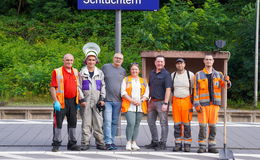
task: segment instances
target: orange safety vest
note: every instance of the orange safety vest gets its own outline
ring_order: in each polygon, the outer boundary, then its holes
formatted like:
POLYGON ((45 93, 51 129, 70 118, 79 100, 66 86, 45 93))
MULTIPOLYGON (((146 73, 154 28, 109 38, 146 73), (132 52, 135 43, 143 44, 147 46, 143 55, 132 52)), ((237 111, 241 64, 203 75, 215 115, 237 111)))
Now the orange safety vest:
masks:
MULTIPOLYGON (((194 105, 195 107, 200 106, 209 106, 210 104, 210 95, 208 87, 208 80, 206 74, 208 74, 208 71, 204 68, 203 70, 196 73, 194 87, 194 105)), ((222 73, 217 71, 213 69, 212 74, 212 92, 213 98, 212 103, 215 105, 221 105, 221 87, 222 89, 225 85, 224 77, 222 73)))
MULTIPOLYGON (((129 76, 124 79, 126 82, 126 90, 127 94, 131 97, 132 91, 132 78, 133 77, 129 76)), ((122 107, 121 111, 123 112, 127 112, 130 106, 131 102, 125 98, 123 96, 122 101, 122 107)), ((141 86, 140 91, 141 89, 141 94, 140 92, 141 98, 144 94, 147 86, 147 83, 143 78, 139 77, 139 79, 141 86)), ((147 114, 147 101, 143 101, 141 105, 143 113, 147 114)))
MULTIPOLYGON (((55 69, 56 74, 56 78, 58 86, 56 89, 56 95, 57 99, 61 105, 62 110, 63 109, 65 108, 65 104, 64 99, 65 101, 64 94, 64 80, 62 72, 62 67, 55 69)), ((72 67, 75 76, 76 78, 77 84, 77 88, 78 86, 79 85, 78 78, 78 73, 77 69, 73 68, 72 67)), ((78 104, 78 98, 79 94, 78 89, 77 89, 76 104, 78 104)))

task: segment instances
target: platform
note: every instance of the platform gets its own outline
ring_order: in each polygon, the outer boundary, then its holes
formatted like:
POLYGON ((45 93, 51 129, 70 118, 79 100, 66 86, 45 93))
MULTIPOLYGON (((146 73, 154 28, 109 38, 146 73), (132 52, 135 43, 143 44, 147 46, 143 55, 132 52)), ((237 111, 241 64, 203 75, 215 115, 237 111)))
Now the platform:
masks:
MULTIPOLYGON (((126 144, 125 131, 126 121, 122 120, 121 136, 116 138, 116 143, 119 147, 119 149, 115 151, 102 151, 96 150, 94 139, 91 139, 91 150, 75 152, 66 150, 67 139, 66 128, 66 121, 64 121, 63 128, 63 139, 61 151, 57 153, 51 153, 52 133, 52 120, 0 120, 0 159, 79 159, 134 159, 161 159, 159 160, 168 159, 195 160, 204 160, 216 159, 220 156, 217 154, 211 154, 207 153, 203 154, 197 154, 196 151, 198 148, 197 142, 198 126, 197 122, 192 122, 192 135, 193 139, 191 153, 177 152, 171 152, 174 144, 173 131, 173 123, 170 119, 169 126, 169 132, 168 136, 167 149, 166 151, 158 152, 153 150, 145 149, 143 145, 150 143, 150 132, 146 120, 141 121, 140 132, 137 140, 137 144, 142 147, 140 151, 132 151, 134 152, 125 151, 125 142, 126 144)), ((249 160, 260 159, 260 123, 228 123, 228 147, 234 152, 236 159, 243 160, 247 159, 249 160)), ((217 128, 217 146, 220 150, 223 146, 223 123, 218 123, 217 128)), ((79 145, 81 134, 80 136, 81 121, 78 121, 77 131, 78 143, 79 145)), ((157 124, 159 127, 159 122, 157 124)))

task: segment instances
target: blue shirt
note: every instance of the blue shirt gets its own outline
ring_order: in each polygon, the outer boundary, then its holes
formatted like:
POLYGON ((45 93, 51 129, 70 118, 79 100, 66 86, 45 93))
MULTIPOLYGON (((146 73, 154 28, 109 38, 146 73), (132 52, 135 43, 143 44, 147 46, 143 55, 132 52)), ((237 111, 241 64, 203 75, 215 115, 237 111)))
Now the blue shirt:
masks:
POLYGON ((156 73, 155 69, 151 71, 149 76, 149 80, 150 96, 151 98, 164 100, 165 98, 166 87, 167 88, 171 88, 172 86, 172 82, 170 74, 166 69, 162 69, 160 72, 156 73))

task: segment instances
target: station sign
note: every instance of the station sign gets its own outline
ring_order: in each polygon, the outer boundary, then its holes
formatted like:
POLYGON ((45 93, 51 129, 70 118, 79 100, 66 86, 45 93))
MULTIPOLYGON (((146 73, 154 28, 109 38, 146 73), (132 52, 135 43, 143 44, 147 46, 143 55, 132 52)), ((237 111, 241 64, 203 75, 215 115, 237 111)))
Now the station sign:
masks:
POLYGON ((137 10, 150 11, 159 10, 159 0, 78 0, 78 9, 81 10, 137 10))

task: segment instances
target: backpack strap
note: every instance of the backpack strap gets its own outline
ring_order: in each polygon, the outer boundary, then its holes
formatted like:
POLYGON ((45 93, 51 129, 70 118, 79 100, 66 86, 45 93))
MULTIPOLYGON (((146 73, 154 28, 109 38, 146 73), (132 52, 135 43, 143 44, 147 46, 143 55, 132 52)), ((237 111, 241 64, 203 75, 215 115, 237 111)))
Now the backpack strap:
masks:
POLYGON ((176 76, 176 72, 174 72, 172 78, 172 86, 171 90, 172 92, 172 96, 174 93, 174 80, 176 76))
POLYGON ((189 83, 189 87, 190 95, 192 95, 192 91, 191 82, 190 75, 188 70, 186 70, 187 72, 188 79, 189 83))
MULTIPOLYGON (((193 95, 191 83, 190 75, 188 70, 187 69, 187 74, 189 82, 189 86, 190 98, 192 105, 193 103, 193 95)), ((191 111, 190 109, 190 112, 193 112, 193 110, 191 111)))

